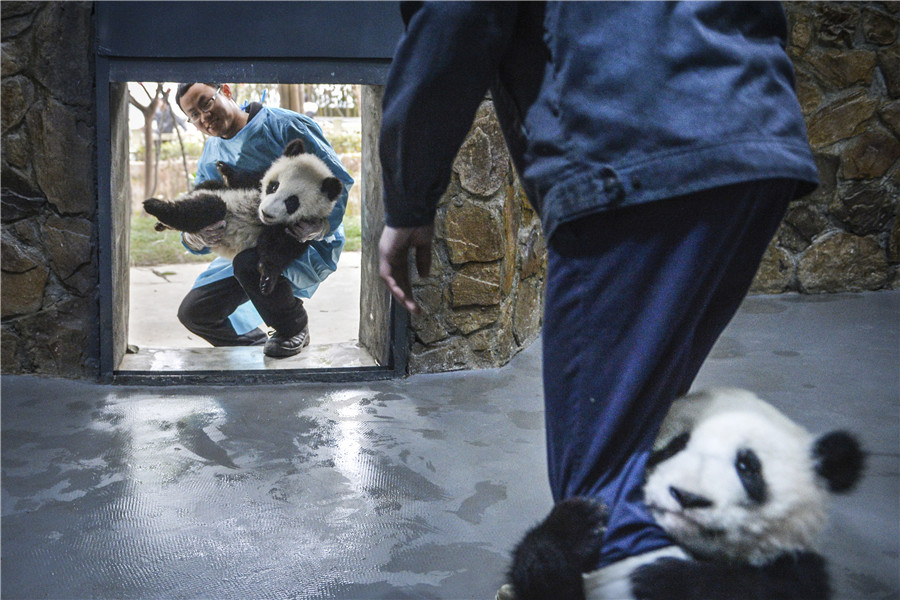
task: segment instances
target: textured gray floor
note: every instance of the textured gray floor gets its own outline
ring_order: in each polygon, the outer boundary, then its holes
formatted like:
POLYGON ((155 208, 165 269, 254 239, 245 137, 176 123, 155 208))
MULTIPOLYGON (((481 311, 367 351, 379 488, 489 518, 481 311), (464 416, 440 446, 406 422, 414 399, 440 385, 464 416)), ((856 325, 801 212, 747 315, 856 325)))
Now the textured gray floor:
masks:
MULTIPOLYGON (((355 385, 317 384, 242 387, 136 388, 21 377, 2 378, 2 596, 11 598, 491 598, 502 580, 511 545, 551 507, 544 458, 538 343, 502 369, 413 377, 406 380, 355 385)), ((748 299, 703 368, 697 386, 734 385, 752 388, 815 432, 841 427, 858 432, 871 455, 867 475, 856 494, 836 499, 823 549, 830 562, 838 599, 900 599, 898 540, 900 529, 900 382, 900 292, 820 297, 756 297, 748 299)))

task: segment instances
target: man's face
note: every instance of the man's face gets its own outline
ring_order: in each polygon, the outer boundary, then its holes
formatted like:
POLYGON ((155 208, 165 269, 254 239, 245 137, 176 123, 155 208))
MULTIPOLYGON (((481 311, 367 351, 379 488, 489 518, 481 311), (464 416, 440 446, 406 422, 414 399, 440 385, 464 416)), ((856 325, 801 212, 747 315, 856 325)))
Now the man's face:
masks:
POLYGON ((233 137, 240 130, 243 125, 240 121, 240 110, 231 99, 230 89, 224 85, 206 113, 202 110, 216 94, 217 89, 202 83, 194 83, 180 99, 179 103, 182 109, 189 117, 193 117, 193 123, 202 131, 208 135, 225 138, 233 137))

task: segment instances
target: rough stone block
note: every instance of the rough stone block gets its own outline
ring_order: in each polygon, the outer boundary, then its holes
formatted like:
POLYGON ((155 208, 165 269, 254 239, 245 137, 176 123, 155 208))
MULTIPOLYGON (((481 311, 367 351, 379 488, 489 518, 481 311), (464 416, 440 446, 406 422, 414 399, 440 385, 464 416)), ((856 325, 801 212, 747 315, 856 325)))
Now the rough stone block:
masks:
POLYGON ((869 96, 865 90, 858 90, 828 103, 808 118, 808 132, 811 145, 815 148, 822 148, 865 131, 866 127, 865 123, 874 115, 878 104, 877 100, 869 96))
POLYGON ((878 51, 878 65, 884 78, 890 98, 900 98, 900 44, 895 44, 891 46, 878 51))
POLYGON ((77 218, 64 218, 53 215, 47 220, 42 229, 42 237, 44 246, 48 252, 53 270, 64 280, 71 275, 81 266, 91 262, 93 248, 92 239, 92 225, 89 220, 77 218))
POLYGON ((3 109, 0 113, 0 122, 4 133, 21 122, 28 110, 32 107, 35 97, 35 90, 30 80, 23 76, 3 77, 1 88, 3 101, 3 109))
POLYGON ((844 150, 840 174, 847 179, 867 179, 883 177, 900 157, 900 141, 883 128, 875 127, 865 132, 850 142, 844 150))
POLYGON ((501 300, 500 271, 500 263, 472 263, 463 267, 457 274, 451 284, 452 307, 470 306, 468 305, 491 306, 499 304, 501 300))
POLYGON ((472 261, 485 262, 497 260, 503 256, 503 232, 499 219, 489 205, 467 201, 457 203, 452 201, 448 206, 443 229, 451 264, 461 264, 472 261))
POLYGON ((867 85, 871 83, 877 61, 877 56, 875 52, 868 50, 856 50, 819 49, 809 52, 805 56, 810 66, 826 87, 833 90, 840 90, 855 85, 867 85))
POLYGON ((49 274, 49 269, 42 265, 37 265, 33 268, 20 273, 9 272, 4 270, 2 274, 2 311, 2 318, 32 313, 40 309, 42 305, 45 288, 49 274))
POLYGON ((771 294, 783 293, 788 290, 793 282, 795 267, 791 254, 784 249, 771 244, 763 257, 750 289, 750 293, 771 294))
POLYGON ((500 317, 500 308, 496 306, 487 306, 469 307, 450 311, 447 318, 450 324, 457 329, 464 335, 468 335, 483 328, 497 324, 500 317))
POLYGON ((881 234, 898 209, 897 200, 892 191, 885 186, 874 182, 867 182, 860 184, 854 184, 843 193, 829 208, 830 214, 841 221, 849 231, 857 235, 881 234))
POLYGON ((544 287, 542 278, 533 277, 520 282, 514 310, 512 327, 515 338, 518 344, 523 346, 537 337, 541 329, 543 310, 544 287))
POLYGON ((859 19, 859 9, 850 3, 817 3, 811 6, 813 13, 813 18, 817 21, 820 40, 829 45, 847 48, 852 47, 859 19))
POLYGON ((883 121, 890 127, 894 134, 900 137, 900 99, 882 106, 879 112, 879 114, 883 121))
POLYGON ((56 206, 61 213, 91 215, 96 204, 94 178, 84 176, 93 171, 94 128, 85 123, 84 116, 52 99, 41 111, 33 110, 28 113, 29 130, 35 147, 34 160, 38 184, 50 202, 56 206))
POLYGON ((35 19, 34 46, 42 50, 32 59, 32 70, 35 77, 55 98, 64 99, 68 105, 91 108, 93 103, 92 60, 84 60, 89 57, 93 35, 91 2, 47 2, 35 19), (74 59, 83 56, 81 60, 74 59))
POLYGON ((454 171, 458 174, 461 187, 472 194, 484 197, 490 196, 499 191, 505 182, 509 173, 509 158, 504 139, 492 108, 492 103, 484 102, 479 109, 469 135, 460 150, 453 166, 454 171))
POLYGON ((888 276, 888 265, 884 250, 873 236, 862 237, 837 231, 818 240, 801 257, 798 266, 798 279, 801 291, 807 293, 826 293, 831 292, 873 290, 880 289, 886 284, 888 276))
POLYGON ((898 21, 896 17, 867 7, 862 13, 862 27, 865 39, 869 42, 878 45, 888 45, 897 42, 898 34, 898 21))
POLYGON ((888 258, 891 263, 900 263, 900 218, 895 218, 890 231, 890 235, 888 245, 888 258))

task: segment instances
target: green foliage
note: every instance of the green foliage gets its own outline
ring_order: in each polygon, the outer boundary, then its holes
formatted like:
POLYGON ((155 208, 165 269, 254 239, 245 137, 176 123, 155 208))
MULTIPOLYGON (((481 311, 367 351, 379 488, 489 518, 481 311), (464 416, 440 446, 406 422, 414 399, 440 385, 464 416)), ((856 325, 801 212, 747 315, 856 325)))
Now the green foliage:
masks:
POLYGON ((328 140, 332 145, 336 153, 340 154, 353 153, 361 153, 361 136, 358 132, 348 131, 344 131, 327 136, 328 140))
MULTIPOLYGON (((172 140, 165 140, 161 143, 159 156, 160 160, 181 159, 182 155, 181 151, 181 147, 177 139, 172 140)), ((202 153, 204 142, 185 138, 184 143, 185 156, 194 158, 199 157, 202 153)), ((145 157, 144 150, 144 144, 141 142, 134 152, 135 161, 144 161, 145 157)), ((157 141, 154 134, 154 142, 157 141)))
POLYGON ((164 264, 175 264, 195 262, 209 262, 215 258, 215 254, 199 255, 192 254, 185 249, 181 242, 181 233, 171 230, 155 231, 154 227, 157 221, 154 217, 141 213, 134 213, 131 218, 131 265, 136 266, 154 266, 164 264))
POLYGON ((345 215, 343 222, 346 239, 344 249, 346 251, 359 251, 361 248, 361 216, 345 215))

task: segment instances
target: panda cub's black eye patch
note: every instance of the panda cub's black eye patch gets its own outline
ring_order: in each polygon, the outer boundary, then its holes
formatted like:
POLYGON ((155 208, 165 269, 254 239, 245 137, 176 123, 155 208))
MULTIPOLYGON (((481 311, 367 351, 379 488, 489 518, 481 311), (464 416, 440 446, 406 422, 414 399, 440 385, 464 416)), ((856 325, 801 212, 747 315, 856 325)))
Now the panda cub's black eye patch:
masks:
POLYGON ((738 451, 735 460, 735 467, 742 485, 747 493, 748 497, 754 502, 758 504, 764 503, 767 498, 767 486, 762 471, 762 464, 757 454, 751 449, 744 448, 738 451))
POLYGON ((685 449, 690 439, 690 432, 685 432, 673 438, 662 448, 651 453, 644 469, 649 470, 661 463, 671 458, 680 452, 685 449))
POLYGON ((274 181, 269 182, 266 188, 266 194, 271 194, 275 192, 278 188, 280 183, 276 180, 272 180, 274 181))

